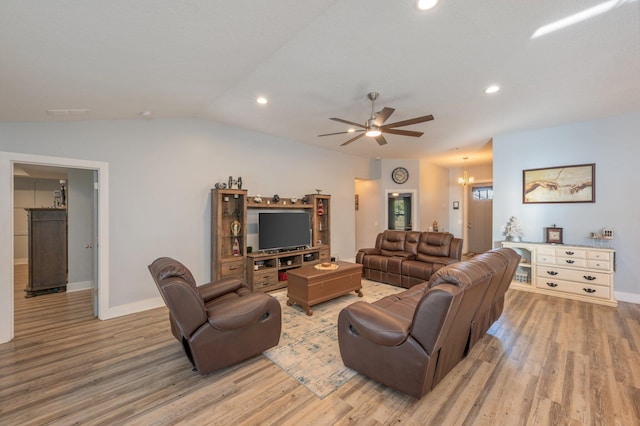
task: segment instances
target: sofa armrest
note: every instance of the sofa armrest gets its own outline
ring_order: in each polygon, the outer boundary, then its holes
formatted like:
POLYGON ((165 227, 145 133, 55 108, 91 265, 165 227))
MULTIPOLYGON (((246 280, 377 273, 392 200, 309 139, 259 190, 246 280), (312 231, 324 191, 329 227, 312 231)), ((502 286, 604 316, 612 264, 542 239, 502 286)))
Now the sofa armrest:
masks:
POLYGON ((462 252, 463 240, 459 238, 453 238, 451 242, 450 247, 449 257, 452 258, 457 259, 455 260, 460 261, 462 257, 462 252))
POLYGON ((410 321, 404 321, 399 318, 394 316, 384 309, 368 303, 360 301, 352 304, 341 311, 340 316, 346 316, 349 332, 359 335, 375 344, 385 346, 396 346, 402 343, 406 340, 410 326, 410 321))
POLYGON ((225 294, 237 291, 245 285, 241 279, 233 277, 230 277, 204 284, 197 287, 198 291, 203 299, 205 304, 210 301, 225 294))
POLYGON ((380 250, 376 248, 362 248, 358 250, 359 254, 361 252, 366 255, 378 255, 380 254, 380 250))

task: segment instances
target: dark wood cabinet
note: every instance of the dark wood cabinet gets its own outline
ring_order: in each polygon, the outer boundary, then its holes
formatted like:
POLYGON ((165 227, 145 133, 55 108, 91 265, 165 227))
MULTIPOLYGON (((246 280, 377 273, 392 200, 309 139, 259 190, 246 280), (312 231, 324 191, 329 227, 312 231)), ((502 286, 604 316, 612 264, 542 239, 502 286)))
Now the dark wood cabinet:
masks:
POLYGON ((29 208, 25 209, 28 213, 28 280, 26 290, 26 297, 32 297, 38 294, 60 291, 66 291, 68 262, 67 231, 67 209, 41 208, 29 208))

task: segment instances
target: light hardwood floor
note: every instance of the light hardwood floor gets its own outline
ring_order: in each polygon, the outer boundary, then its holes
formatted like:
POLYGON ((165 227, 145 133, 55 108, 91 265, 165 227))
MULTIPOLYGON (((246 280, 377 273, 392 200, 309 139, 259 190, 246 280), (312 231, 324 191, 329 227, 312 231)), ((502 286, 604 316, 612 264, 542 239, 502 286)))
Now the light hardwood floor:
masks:
POLYGON ((203 378, 192 371, 178 342, 170 335, 166 309, 162 308, 105 321, 92 318, 90 291, 46 295, 24 299, 25 268, 16 268, 15 339, 0 346, 0 425, 36 424, 214 424, 218 425, 289 424, 400 424, 477 425, 559 424, 640 425, 640 305, 620 303, 618 309, 509 290, 504 314, 466 358, 429 394, 417 401, 359 375, 322 401, 263 356, 203 378))

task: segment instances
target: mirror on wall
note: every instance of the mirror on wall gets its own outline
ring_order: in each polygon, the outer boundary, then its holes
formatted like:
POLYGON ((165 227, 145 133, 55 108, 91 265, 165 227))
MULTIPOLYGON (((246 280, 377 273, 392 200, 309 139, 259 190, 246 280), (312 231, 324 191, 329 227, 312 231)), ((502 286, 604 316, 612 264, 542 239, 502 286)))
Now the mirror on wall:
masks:
POLYGON ((412 217, 413 193, 390 192, 387 199, 388 221, 387 228, 390 230, 404 230, 409 231, 413 229, 412 222, 412 217))

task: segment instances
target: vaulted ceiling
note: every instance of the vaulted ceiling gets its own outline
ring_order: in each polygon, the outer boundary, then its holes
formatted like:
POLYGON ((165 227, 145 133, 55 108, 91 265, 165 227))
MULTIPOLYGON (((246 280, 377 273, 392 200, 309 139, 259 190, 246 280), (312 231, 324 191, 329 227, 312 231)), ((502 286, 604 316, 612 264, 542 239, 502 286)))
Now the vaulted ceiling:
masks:
POLYGON ((470 163, 490 157, 490 139, 500 133, 586 120, 640 110, 640 0, 610 0, 608 12, 536 39, 530 38, 538 27, 604 3, 600 0, 441 0, 432 11, 417 11, 412 0, 235 0, 82 0, 3 0, 0 4, 0 122, 141 119, 140 112, 151 111, 151 119, 166 117, 198 117, 368 158, 429 158, 445 166, 462 165, 461 156, 471 156, 470 163), (371 113, 367 92, 380 92, 376 106, 396 108, 390 122, 433 113, 435 120, 405 128, 425 132, 421 138, 389 135, 385 147, 366 137, 342 148, 349 135, 317 137, 321 134, 347 130, 347 126, 328 119, 332 116, 363 123, 371 113), (493 96, 482 93, 490 83, 502 86, 493 96), (254 101, 259 94, 268 97, 268 105, 259 105, 254 101))

